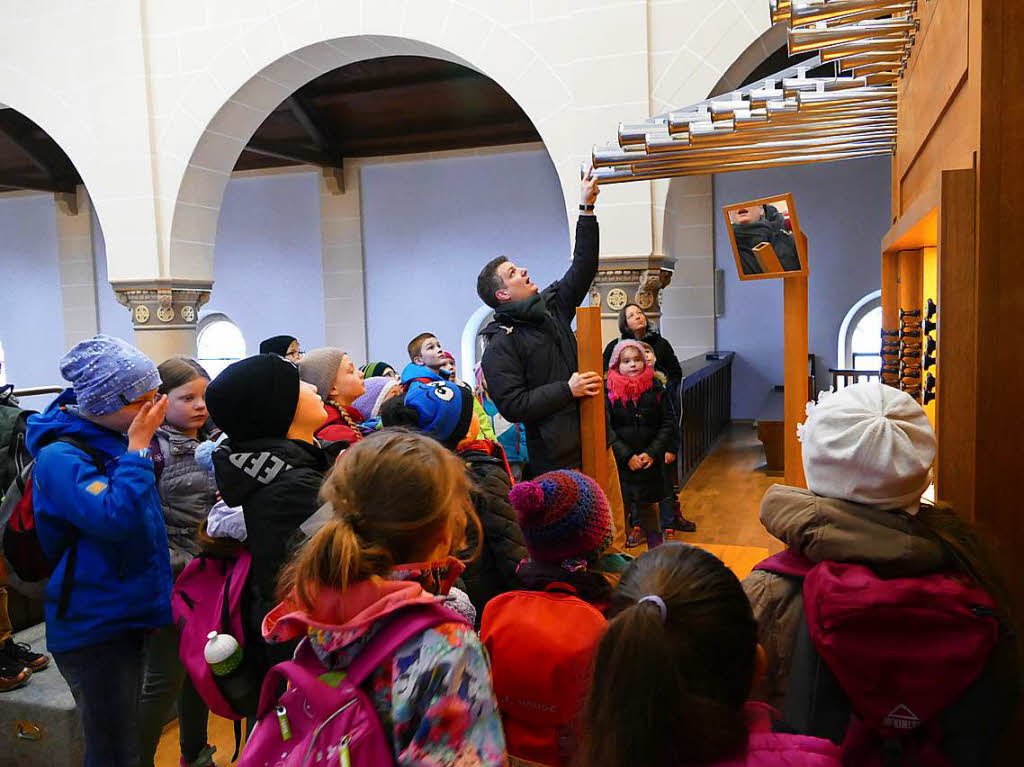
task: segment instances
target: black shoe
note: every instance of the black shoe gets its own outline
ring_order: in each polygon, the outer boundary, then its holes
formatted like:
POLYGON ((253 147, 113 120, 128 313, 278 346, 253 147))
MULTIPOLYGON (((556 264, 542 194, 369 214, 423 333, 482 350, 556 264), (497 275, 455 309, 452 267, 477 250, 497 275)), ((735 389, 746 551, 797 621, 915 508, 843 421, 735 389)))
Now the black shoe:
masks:
POLYGON ((696 523, 687 519, 680 514, 673 520, 672 527, 676 532, 684 532, 691 533, 696 531, 697 529, 696 523))
POLYGON ((0 649, 0 655, 10 661, 14 665, 19 664, 34 673, 45 669, 50 663, 49 656, 32 651, 29 645, 25 643, 18 643, 10 638, 0 649))
POLYGON ((0 653, 0 693, 10 691, 21 687, 27 684, 32 674, 31 670, 22 665, 11 660, 4 655, 0 653))

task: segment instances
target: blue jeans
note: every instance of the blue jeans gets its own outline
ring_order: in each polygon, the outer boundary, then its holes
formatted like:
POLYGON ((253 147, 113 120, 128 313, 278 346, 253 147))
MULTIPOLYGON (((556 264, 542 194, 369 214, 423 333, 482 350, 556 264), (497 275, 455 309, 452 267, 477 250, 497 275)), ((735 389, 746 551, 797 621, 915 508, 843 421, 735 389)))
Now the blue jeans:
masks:
POLYGON ((140 758, 138 728, 139 702, 144 653, 145 631, 138 630, 125 633, 110 641, 65 652, 52 652, 53 657, 61 674, 69 685, 81 718, 86 744, 84 767, 138 767, 140 758))

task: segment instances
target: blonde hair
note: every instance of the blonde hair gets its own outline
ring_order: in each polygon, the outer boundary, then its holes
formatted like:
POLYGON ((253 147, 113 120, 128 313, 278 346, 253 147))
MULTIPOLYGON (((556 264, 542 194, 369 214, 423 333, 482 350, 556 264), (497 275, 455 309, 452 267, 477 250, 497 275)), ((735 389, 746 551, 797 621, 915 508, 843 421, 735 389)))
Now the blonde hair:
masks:
POLYGON ((374 433, 347 450, 324 481, 320 495, 333 507, 334 517, 302 547, 282 573, 278 588, 282 599, 289 595, 304 609, 313 610, 321 587, 345 589, 352 583, 389 574, 396 565, 422 560, 426 543, 445 526, 461 521, 474 525, 478 541, 483 539, 482 528, 470 501, 471 484, 461 460, 428 436, 397 428, 374 433))

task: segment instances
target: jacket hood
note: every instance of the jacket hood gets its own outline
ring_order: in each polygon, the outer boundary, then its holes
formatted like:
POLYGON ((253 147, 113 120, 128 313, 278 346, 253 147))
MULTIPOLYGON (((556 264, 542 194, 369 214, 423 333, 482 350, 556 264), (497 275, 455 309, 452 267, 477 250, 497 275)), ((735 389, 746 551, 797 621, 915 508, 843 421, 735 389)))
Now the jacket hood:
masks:
POLYGON ((124 451, 128 441, 124 435, 101 426, 78 415, 76 398, 73 389, 69 388, 63 391, 47 408, 43 413, 30 416, 27 422, 26 444, 31 455, 36 456, 43 447, 59 437, 74 436, 95 445, 100 450, 116 456, 124 451))
POLYGON ((230 506, 239 506, 244 504, 250 496, 286 476, 289 471, 298 468, 310 468, 322 473, 328 468, 327 458, 319 446, 296 440, 281 438, 267 438, 234 443, 229 438, 220 443, 213 455, 217 484, 223 499, 230 506))
POLYGON ((913 517, 898 511, 881 511, 872 507, 843 500, 821 497, 806 489, 774 484, 766 493, 761 503, 760 520, 769 532, 787 544, 789 548, 815 562, 830 561, 866 564, 884 577, 919 575, 943 569, 951 564, 944 548, 939 543, 916 532, 913 517))
POLYGON ((403 369, 400 380, 402 385, 406 386, 415 379, 424 378, 434 381, 442 381, 446 380, 438 373, 429 367, 411 362, 403 369))

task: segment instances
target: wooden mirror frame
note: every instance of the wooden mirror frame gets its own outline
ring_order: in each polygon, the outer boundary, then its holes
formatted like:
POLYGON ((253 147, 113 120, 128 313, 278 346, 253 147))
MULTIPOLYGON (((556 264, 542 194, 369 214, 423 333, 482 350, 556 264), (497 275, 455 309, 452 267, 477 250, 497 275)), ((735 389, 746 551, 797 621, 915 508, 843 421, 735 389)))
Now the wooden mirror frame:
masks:
POLYGON ((730 242, 733 252, 738 276, 741 281, 772 279, 779 279, 797 276, 807 277, 809 272, 808 254, 805 239, 802 234, 794 200, 791 192, 724 206, 722 209, 730 242), (792 232, 801 266, 801 270, 785 271, 757 274, 745 274, 742 267, 742 262, 729 215, 730 211, 752 206, 771 204, 781 200, 785 200, 792 228, 792 232))

